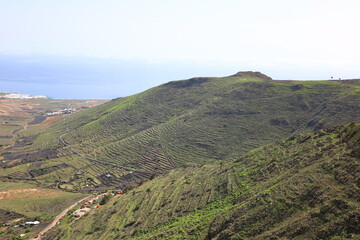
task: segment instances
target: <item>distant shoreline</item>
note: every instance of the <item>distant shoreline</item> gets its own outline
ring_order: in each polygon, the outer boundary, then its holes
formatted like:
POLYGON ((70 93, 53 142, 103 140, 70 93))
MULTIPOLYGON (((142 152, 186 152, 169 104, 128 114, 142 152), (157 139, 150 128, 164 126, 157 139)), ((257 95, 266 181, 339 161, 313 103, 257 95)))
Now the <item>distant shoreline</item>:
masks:
POLYGON ((43 95, 36 95, 24 94, 16 93, 0 92, 0 99, 47 99, 49 98, 43 95))

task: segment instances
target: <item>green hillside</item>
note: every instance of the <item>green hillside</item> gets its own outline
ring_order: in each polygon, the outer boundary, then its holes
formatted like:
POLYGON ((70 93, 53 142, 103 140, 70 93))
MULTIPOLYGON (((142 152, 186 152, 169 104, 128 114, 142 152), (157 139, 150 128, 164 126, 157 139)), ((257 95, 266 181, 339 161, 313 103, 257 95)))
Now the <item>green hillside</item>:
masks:
POLYGON ((360 123, 328 128, 312 133, 296 135, 289 138, 246 153, 232 162, 225 164, 218 164, 181 168, 173 170, 167 175, 158 177, 148 182, 118 198, 114 198, 104 206, 80 220, 76 220, 69 216, 64 219, 59 226, 48 235, 46 239, 107 239, 284 239, 342 239, 347 238, 356 239, 360 238, 360 123))
MULTIPOLYGON (((170 82, 129 97, 115 99, 100 106, 85 110, 72 115, 40 134, 36 134, 36 138, 31 145, 11 150, 16 152, 29 151, 35 156, 28 161, 33 162, 47 159, 41 167, 31 169, 19 163, 2 173, 2 176, 9 176, 13 178, 34 178, 43 183, 50 184, 55 182, 65 188, 74 189, 138 184, 143 179, 148 179, 153 175, 167 172, 173 168, 193 165, 228 162, 237 158, 240 154, 291 135, 321 129, 329 125, 336 125, 360 121, 360 80, 338 81, 275 81, 258 72, 241 72, 232 76, 220 78, 195 78, 187 80, 170 82), (60 135, 67 146, 64 150, 60 135)), ((33 132, 23 132, 23 137, 35 137, 33 132)))
POLYGON ((253 73, 239 73, 238 75, 222 78, 197 78, 184 81, 171 82, 130 97, 116 100, 68 119, 69 127, 72 131, 63 139, 70 144, 72 149, 76 149, 89 154, 95 149, 99 158, 105 161, 111 161, 151 171, 165 170, 173 166, 181 166, 190 162, 203 164, 231 158, 262 145, 287 136, 296 131, 317 130, 328 124, 340 124, 360 119, 360 80, 353 83, 328 81, 302 82, 291 82, 271 81, 264 75, 253 73), (160 164, 152 165, 148 163, 157 159, 160 164))

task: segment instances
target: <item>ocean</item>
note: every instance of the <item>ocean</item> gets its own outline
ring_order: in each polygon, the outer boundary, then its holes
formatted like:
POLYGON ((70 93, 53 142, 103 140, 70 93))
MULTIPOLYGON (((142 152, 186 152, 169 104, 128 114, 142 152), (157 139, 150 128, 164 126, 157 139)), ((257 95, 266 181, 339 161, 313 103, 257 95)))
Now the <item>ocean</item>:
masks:
POLYGON ((352 71, 341 71, 326 67, 293 65, 280 67, 272 66, 267 67, 254 65, 250 63, 235 64, 195 62, 182 61, 157 61, 123 60, 106 58, 63 56, 16 55, 0 54, 0 91, 38 95, 42 95, 58 99, 110 99, 132 95, 170 81, 188 79, 194 77, 219 77, 232 75, 239 71, 259 71, 275 79, 293 80, 298 79, 309 80, 320 79, 327 80, 332 76, 336 79, 341 77, 342 79, 358 77, 359 73, 358 67, 352 71))
POLYGON ((237 72, 236 67, 221 68, 211 67, 183 62, 151 62, 83 57, 36 56, 24 55, 0 55, 0 91, 38 95, 44 95, 51 98, 64 99, 110 99, 127 96, 140 92, 152 87, 174 80, 181 80, 199 76, 221 76, 230 75, 237 72))

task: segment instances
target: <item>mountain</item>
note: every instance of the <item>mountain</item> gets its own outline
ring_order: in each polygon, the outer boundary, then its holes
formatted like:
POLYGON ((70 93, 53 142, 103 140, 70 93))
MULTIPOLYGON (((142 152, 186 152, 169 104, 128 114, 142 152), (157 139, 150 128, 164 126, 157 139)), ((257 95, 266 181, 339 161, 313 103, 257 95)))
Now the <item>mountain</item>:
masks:
POLYGON ((64 219, 57 229, 53 230, 45 239, 177 239, 342 239, 346 238, 356 239, 360 238, 360 153, 359 149, 360 139, 360 124, 349 124, 344 126, 330 127, 316 132, 296 135, 251 151, 238 157, 235 161, 224 164, 216 164, 200 166, 191 166, 172 170, 168 175, 157 177, 117 198, 111 200, 101 208, 78 220, 69 216, 64 219))
MULTIPOLYGON (((47 209, 59 209, 70 203, 91 193, 104 197, 91 205, 92 210, 84 217, 76 219, 69 213, 58 226, 45 236, 49 239, 281 239, 335 239, 359 237, 359 162, 360 80, 324 81, 276 81, 258 72, 240 72, 231 76, 219 78, 197 78, 170 82, 129 97, 114 99, 95 107, 80 107, 78 112, 64 115, 42 116, 41 122, 36 120, 38 111, 34 111, 25 119, 20 119, 8 111, 3 129, 7 129, 12 124, 11 146, 2 147, 0 158, 0 179, 7 195, 8 188, 14 188, 13 195, 26 183, 43 192, 42 200, 35 200, 35 212, 33 208, 34 201, 29 198, 21 199, 22 204, 10 199, 1 206, 4 216, 27 216, 29 207, 33 217, 39 217, 44 227, 57 212, 46 215, 47 209), (122 193, 121 188, 126 194, 114 197, 100 194, 109 190, 122 193), (47 202, 47 194, 53 192, 55 198, 47 202)), ((11 103, 15 101, 18 105, 17 109, 28 111, 35 107, 43 112, 54 103, 48 102, 45 109, 40 100, 34 99, 32 105, 23 105, 22 100, 3 100, 11 103)), ((11 238, 27 232, 26 237, 31 237, 38 233, 42 227, 29 230, 23 228, 18 231, 15 226, 10 226, 3 237, 11 238)), ((85 100, 82 104, 92 104, 85 100)))
POLYGON ((139 184, 143 179, 149 179, 156 175, 167 173, 173 168, 211 164, 226 163, 251 150, 297 133, 303 133, 333 125, 337 125, 360 121, 360 80, 326 81, 276 81, 258 72, 240 72, 232 76, 220 78, 194 78, 187 80, 170 82, 129 97, 115 99, 99 106, 81 111, 56 122, 49 130, 23 133, 22 138, 30 140, 24 148, 12 149, 21 156, 22 151, 31 149, 32 153, 27 152, 28 161, 19 161, 17 155, 4 156, 6 160, 15 160, 14 169, 1 174, 6 177, 33 179, 46 184, 54 184, 58 187, 75 190, 114 186, 123 187, 139 184), (19 165, 46 160, 41 167, 29 169, 19 165))

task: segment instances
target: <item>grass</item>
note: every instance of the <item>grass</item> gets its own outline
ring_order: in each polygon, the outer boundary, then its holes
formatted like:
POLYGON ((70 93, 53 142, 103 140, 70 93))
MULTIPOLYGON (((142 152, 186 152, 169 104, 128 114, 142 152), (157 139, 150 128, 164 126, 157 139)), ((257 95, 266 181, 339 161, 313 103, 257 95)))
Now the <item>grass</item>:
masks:
MULTIPOLYGON (((35 128, 21 133, 23 137, 38 136, 31 144, 11 151, 54 149, 59 152, 60 158, 38 159, 57 162, 65 157, 71 166, 65 174, 66 179, 76 179, 77 164, 81 164, 84 174, 81 180, 74 180, 74 189, 84 187, 86 178, 93 177, 98 185, 105 186, 101 176, 111 170, 107 164, 111 163, 141 170, 151 174, 163 174, 174 168, 190 165, 199 165, 231 161, 248 151, 291 135, 321 129, 325 127, 360 121, 360 107, 358 103, 360 98, 359 80, 347 81, 270 81, 264 76, 254 73, 241 73, 235 76, 220 78, 197 78, 184 81, 171 82, 129 97, 116 99, 97 107, 91 108, 69 116, 64 120, 54 121, 50 128, 42 130, 35 128), (69 149, 79 152, 88 157, 97 158, 100 162, 95 163, 75 156, 69 151, 65 152, 58 137, 65 133, 64 140, 70 145, 69 149)), ((111 172, 119 178, 129 173, 120 167, 111 172)), ((52 172, 49 177, 43 176, 40 180, 60 180, 52 172)), ((123 180, 113 181, 112 185, 124 184, 123 180)))
POLYGON ((359 189, 358 183, 360 167, 359 162, 360 124, 351 124, 312 133, 297 135, 252 151, 239 157, 235 162, 219 165, 208 165, 175 169, 165 176, 158 177, 148 182, 118 198, 113 199, 102 208, 80 220, 75 221, 70 218, 62 222, 59 229, 53 231, 48 237, 54 239, 194 239, 266 239, 273 237, 288 239, 319 239, 354 238, 359 237, 359 220, 360 206, 357 200, 359 189))
POLYGON ((0 188, 1 194, 0 209, 18 213, 24 215, 28 217, 39 217, 43 219, 50 219, 54 216, 59 213, 65 208, 72 203, 83 196, 82 194, 65 192, 59 190, 42 188, 35 185, 21 182, 0 182, 0 188))
MULTIPOLYGON (((121 163, 133 162, 158 146, 171 160, 175 166, 180 166, 189 162, 204 164, 210 160, 214 162, 225 159, 229 159, 259 146, 289 135, 300 126, 303 131, 320 128, 327 124, 339 124, 343 121, 354 120, 359 118, 358 114, 344 114, 342 118, 339 113, 348 111, 344 109, 337 113, 335 109, 342 108, 342 104, 356 106, 355 101, 359 93, 356 87, 349 91, 349 86, 343 87, 339 82, 301 82, 304 87, 299 90, 295 91, 290 88, 295 83, 265 82, 255 78, 231 78, 210 79, 198 86, 194 86, 187 88, 171 88, 167 84, 121 101, 114 106, 114 102, 91 111, 101 117, 95 120, 89 121, 84 116, 74 115, 74 119, 69 119, 70 129, 77 129, 66 136, 66 141, 70 143, 74 149, 89 153, 96 149, 103 160, 121 163), (343 94, 346 89, 348 98, 343 103, 338 99, 339 93, 343 94), (317 110, 323 103, 328 109, 319 114, 317 110), (134 149, 127 152, 122 149, 134 149), (140 140, 141 144, 136 146, 140 140)), ((146 162, 151 165, 152 159, 146 162)))
MULTIPOLYGON (((0 99, 0 107, 1 105, 0 114, 0 145, 4 147, 12 143, 12 139, 2 139, 1 137, 10 136, 14 136, 16 130, 21 130, 24 123, 30 123, 34 117, 38 116, 43 115, 47 112, 51 112, 66 108, 72 107, 78 109, 85 107, 93 106, 106 101, 98 100, 66 100, 44 99, 32 99, 28 100, 24 99, 0 99)), ((22 133, 20 135, 24 137, 31 135, 38 135, 48 128, 48 126, 35 124, 36 125, 29 125, 26 134, 22 133)), ((57 118, 58 117, 53 117, 50 119, 57 118)))
MULTIPOLYGON (((344 81, 273 81, 258 73, 247 72, 224 78, 196 78, 184 81, 171 82, 132 96, 112 100, 100 106, 88 109, 47 123, 30 126, 28 130, 20 133, 17 146, 2 154, 2 159, 6 164, 0 173, 2 178, 35 180, 43 186, 73 190, 118 188, 140 186, 117 199, 112 200, 94 213, 76 222, 70 217, 65 218, 59 230, 54 230, 49 239, 109 239, 126 238, 149 239, 200 239, 204 238, 237 239, 249 238, 264 239, 274 236, 281 238, 326 238, 330 236, 342 237, 344 232, 352 236, 358 234, 353 223, 357 223, 358 203, 354 200, 358 189, 356 175, 358 167, 358 124, 324 130, 313 133, 309 132, 360 120, 360 80, 344 81), (65 148, 59 139, 61 135, 69 145, 65 148), (14 153, 21 154, 15 159, 11 159, 14 153), (126 170, 123 166, 140 170, 126 170), (154 180, 145 182, 157 175, 154 180), (291 137, 283 141, 278 140, 291 137)), ((56 199, 67 200, 57 195, 55 199, 45 199, 40 201, 46 209, 58 203, 56 199)), ((59 102, 33 102, 51 107, 59 106, 59 102)), ((30 205, 20 204, 29 207, 35 202, 28 198, 30 205)), ((30 209, 41 215, 40 209, 30 209)), ((8 206, 17 207, 11 202, 6 202, 8 206)))

